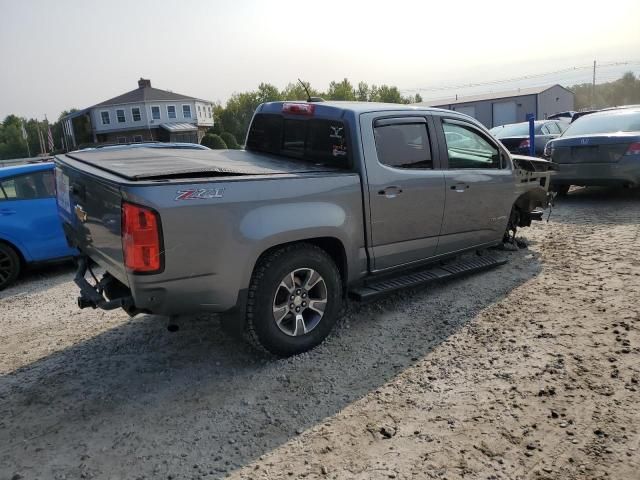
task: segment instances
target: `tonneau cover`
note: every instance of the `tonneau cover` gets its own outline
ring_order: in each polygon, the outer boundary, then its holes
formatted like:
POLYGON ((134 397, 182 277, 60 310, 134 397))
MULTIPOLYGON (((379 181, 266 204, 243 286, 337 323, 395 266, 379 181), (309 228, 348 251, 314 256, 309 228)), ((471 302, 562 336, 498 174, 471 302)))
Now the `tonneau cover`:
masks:
POLYGON ((305 161, 273 156, 241 150, 200 150, 144 148, 132 148, 130 149, 104 150, 97 149, 71 152, 65 156, 130 180, 137 180, 199 176, 257 175, 266 174, 282 174, 335 171, 339 169, 324 165, 318 165, 305 161))

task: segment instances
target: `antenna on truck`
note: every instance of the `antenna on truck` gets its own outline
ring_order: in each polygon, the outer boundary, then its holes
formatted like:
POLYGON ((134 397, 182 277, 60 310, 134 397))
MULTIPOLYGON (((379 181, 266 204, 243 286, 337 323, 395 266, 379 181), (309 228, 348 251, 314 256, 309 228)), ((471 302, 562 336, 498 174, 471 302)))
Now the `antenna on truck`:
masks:
POLYGON ((307 102, 324 102, 324 99, 320 97, 312 97, 309 90, 307 85, 300 79, 298 77, 298 81, 302 86, 307 94, 307 102))

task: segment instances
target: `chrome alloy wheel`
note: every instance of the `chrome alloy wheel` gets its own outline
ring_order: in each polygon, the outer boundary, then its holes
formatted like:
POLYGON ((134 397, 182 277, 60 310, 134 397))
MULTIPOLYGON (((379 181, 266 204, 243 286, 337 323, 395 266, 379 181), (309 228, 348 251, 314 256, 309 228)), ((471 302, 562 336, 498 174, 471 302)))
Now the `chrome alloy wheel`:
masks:
POLYGON ((308 333, 318 326, 324 314, 327 304, 328 295, 326 283, 322 276, 314 270, 309 268, 301 268, 287 274, 282 280, 276 290, 273 302, 273 317, 276 324, 283 333, 290 336, 300 336, 308 333))

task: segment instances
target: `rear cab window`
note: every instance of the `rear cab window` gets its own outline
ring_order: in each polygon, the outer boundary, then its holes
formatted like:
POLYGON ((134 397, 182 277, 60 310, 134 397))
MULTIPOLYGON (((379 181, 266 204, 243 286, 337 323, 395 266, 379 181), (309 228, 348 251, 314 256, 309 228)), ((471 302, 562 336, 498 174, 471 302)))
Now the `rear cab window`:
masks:
POLYGON ((277 114, 259 113, 255 115, 248 134, 246 146, 247 150, 278 155, 342 169, 351 169, 351 161, 345 125, 342 121, 317 118, 290 118, 277 114))

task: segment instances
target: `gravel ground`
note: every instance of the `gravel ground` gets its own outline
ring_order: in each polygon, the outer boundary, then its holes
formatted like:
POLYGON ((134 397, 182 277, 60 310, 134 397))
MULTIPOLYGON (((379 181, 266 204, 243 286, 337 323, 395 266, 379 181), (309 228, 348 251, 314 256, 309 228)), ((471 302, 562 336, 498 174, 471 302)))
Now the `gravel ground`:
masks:
POLYGON ((326 343, 309 353, 283 361, 257 356, 248 348, 223 336, 215 316, 186 320, 178 333, 167 333, 165 319, 148 315, 129 319, 124 313, 76 309, 71 267, 63 266, 30 273, 0 296, 0 479, 264 478, 295 478, 636 479, 640 470, 640 256, 640 191, 575 190, 556 207, 550 221, 522 231, 530 248, 504 254, 510 263, 496 269, 442 285, 399 293, 368 305, 348 304, 342 324, 326 343))

